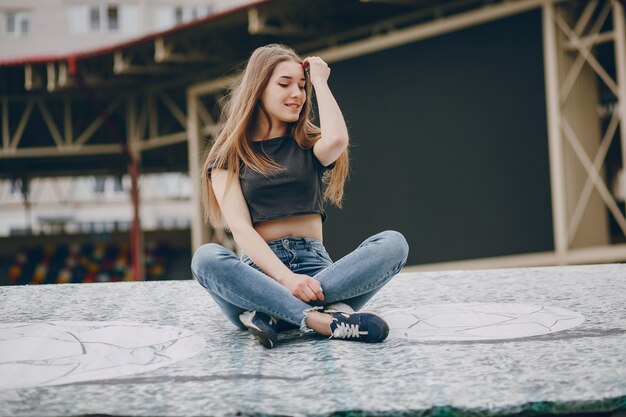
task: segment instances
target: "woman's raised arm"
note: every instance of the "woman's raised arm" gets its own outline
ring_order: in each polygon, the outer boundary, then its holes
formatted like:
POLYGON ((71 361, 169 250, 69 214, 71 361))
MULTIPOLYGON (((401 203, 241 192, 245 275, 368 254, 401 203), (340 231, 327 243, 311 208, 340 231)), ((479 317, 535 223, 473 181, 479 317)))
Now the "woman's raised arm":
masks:
POLYGON ((349 140, 347 127, 344 118, 338 105, 328 85, 328 79, 330 75, 330 69, 326 63, 319 57, 307 57, 303 62, 303 66, 308 69, 311 82, 315 90, 318 105, 321 133, 321 139, 315 143, 313 150, 315 155, 322 165, 327 166, 336 160, 344 151, 347 148, 349 140))

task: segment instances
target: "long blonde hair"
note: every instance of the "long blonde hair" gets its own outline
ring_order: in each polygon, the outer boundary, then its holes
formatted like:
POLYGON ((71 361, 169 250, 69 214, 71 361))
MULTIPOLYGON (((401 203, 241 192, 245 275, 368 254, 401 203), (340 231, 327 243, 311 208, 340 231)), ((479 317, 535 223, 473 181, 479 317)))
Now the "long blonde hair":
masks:
MULTIPOLYGON (((212 145, 202 169, 202 200, 204 211, 204 221, 216 227, 224 226, 222 214, 211 183, 209 165, 228 169, 227 190, 235 175, 239 174, 240 163, 248 168, 267 176, 277 172, 284 168, 267 157, 254 152, 251 143, 251 133, 258 117, 265 117, 271 130, 271 120, 261 102, 261 96, 274 70, 278 64, 285 61, 303 62, 291 48, 277 44, 271 44, 256 49, 252 54, 245 68, 233 83, 226 98, 221 116, 222 129, 212 145)), ((321 129, 312 122, 314 114, 311 102, 312 85, 305 71, 306 86, 306 99, 297 122, 290 123, 289 132, 301 148, 311 148, 321 137, 321 129)), ((349 170, 348 149, 336 160, 336 166, 324 175, 324 200, 332 203, 341 209, 344 190, 344 186, 349 170)))

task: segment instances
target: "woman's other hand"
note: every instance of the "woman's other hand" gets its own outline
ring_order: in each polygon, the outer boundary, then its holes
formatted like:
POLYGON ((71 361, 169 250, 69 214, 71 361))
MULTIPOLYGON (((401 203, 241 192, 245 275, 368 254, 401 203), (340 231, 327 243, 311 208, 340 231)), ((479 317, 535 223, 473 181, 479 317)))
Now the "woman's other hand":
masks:
POLYGON ((323 301, 324 299, 320 282, 313 278, 306 275, 293 273, 281 282, 295 297, 305 302, 313 301, 316 300, 323 301))
POLYGON ((304 59, 302 63, 303 68, 308 71, 311 82, 314 86, 318 82, 326 82, 330 75, 331 70, 327 64, 324 60, 317 56, 311 56, 304 59))

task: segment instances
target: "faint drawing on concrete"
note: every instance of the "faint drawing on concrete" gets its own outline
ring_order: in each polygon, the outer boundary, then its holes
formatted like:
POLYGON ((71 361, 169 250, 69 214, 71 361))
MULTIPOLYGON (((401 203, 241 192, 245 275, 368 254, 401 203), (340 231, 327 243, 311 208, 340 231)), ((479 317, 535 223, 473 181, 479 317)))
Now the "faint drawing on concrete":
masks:
POLYGON ((111 378, 153 370, 196 355, 204 348, 205 343, 204 339, 190 331, 171 326, 160 326, 123 322, 48 321, 33 323, 0 323, 0 389, 54 385, 111 378))
POLYGON ((453 341, 510 339, 549 334, 578 326, 584 321, 584 317, 578 313, 559 307, 524 304, 480 303, 427 305, 408 309, 396 309, 387 311, 383 316, 390 325, 390 338, 404 338, 427 341, 453 341))

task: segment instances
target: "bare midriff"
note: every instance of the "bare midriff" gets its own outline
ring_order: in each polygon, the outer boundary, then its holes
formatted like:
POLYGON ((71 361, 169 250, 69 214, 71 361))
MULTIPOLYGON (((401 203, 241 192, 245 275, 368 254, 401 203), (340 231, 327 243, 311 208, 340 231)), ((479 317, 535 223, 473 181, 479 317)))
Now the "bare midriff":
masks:
POLYGON ((265 241, 269 241, 278 239, 289 236, 296 237, 304 237, 316 239, 322 241, 322 222, 320 214, 308 214, 304 215, 292 216, 275 220, 266 221, 255 224, 254 228, 265 241))

